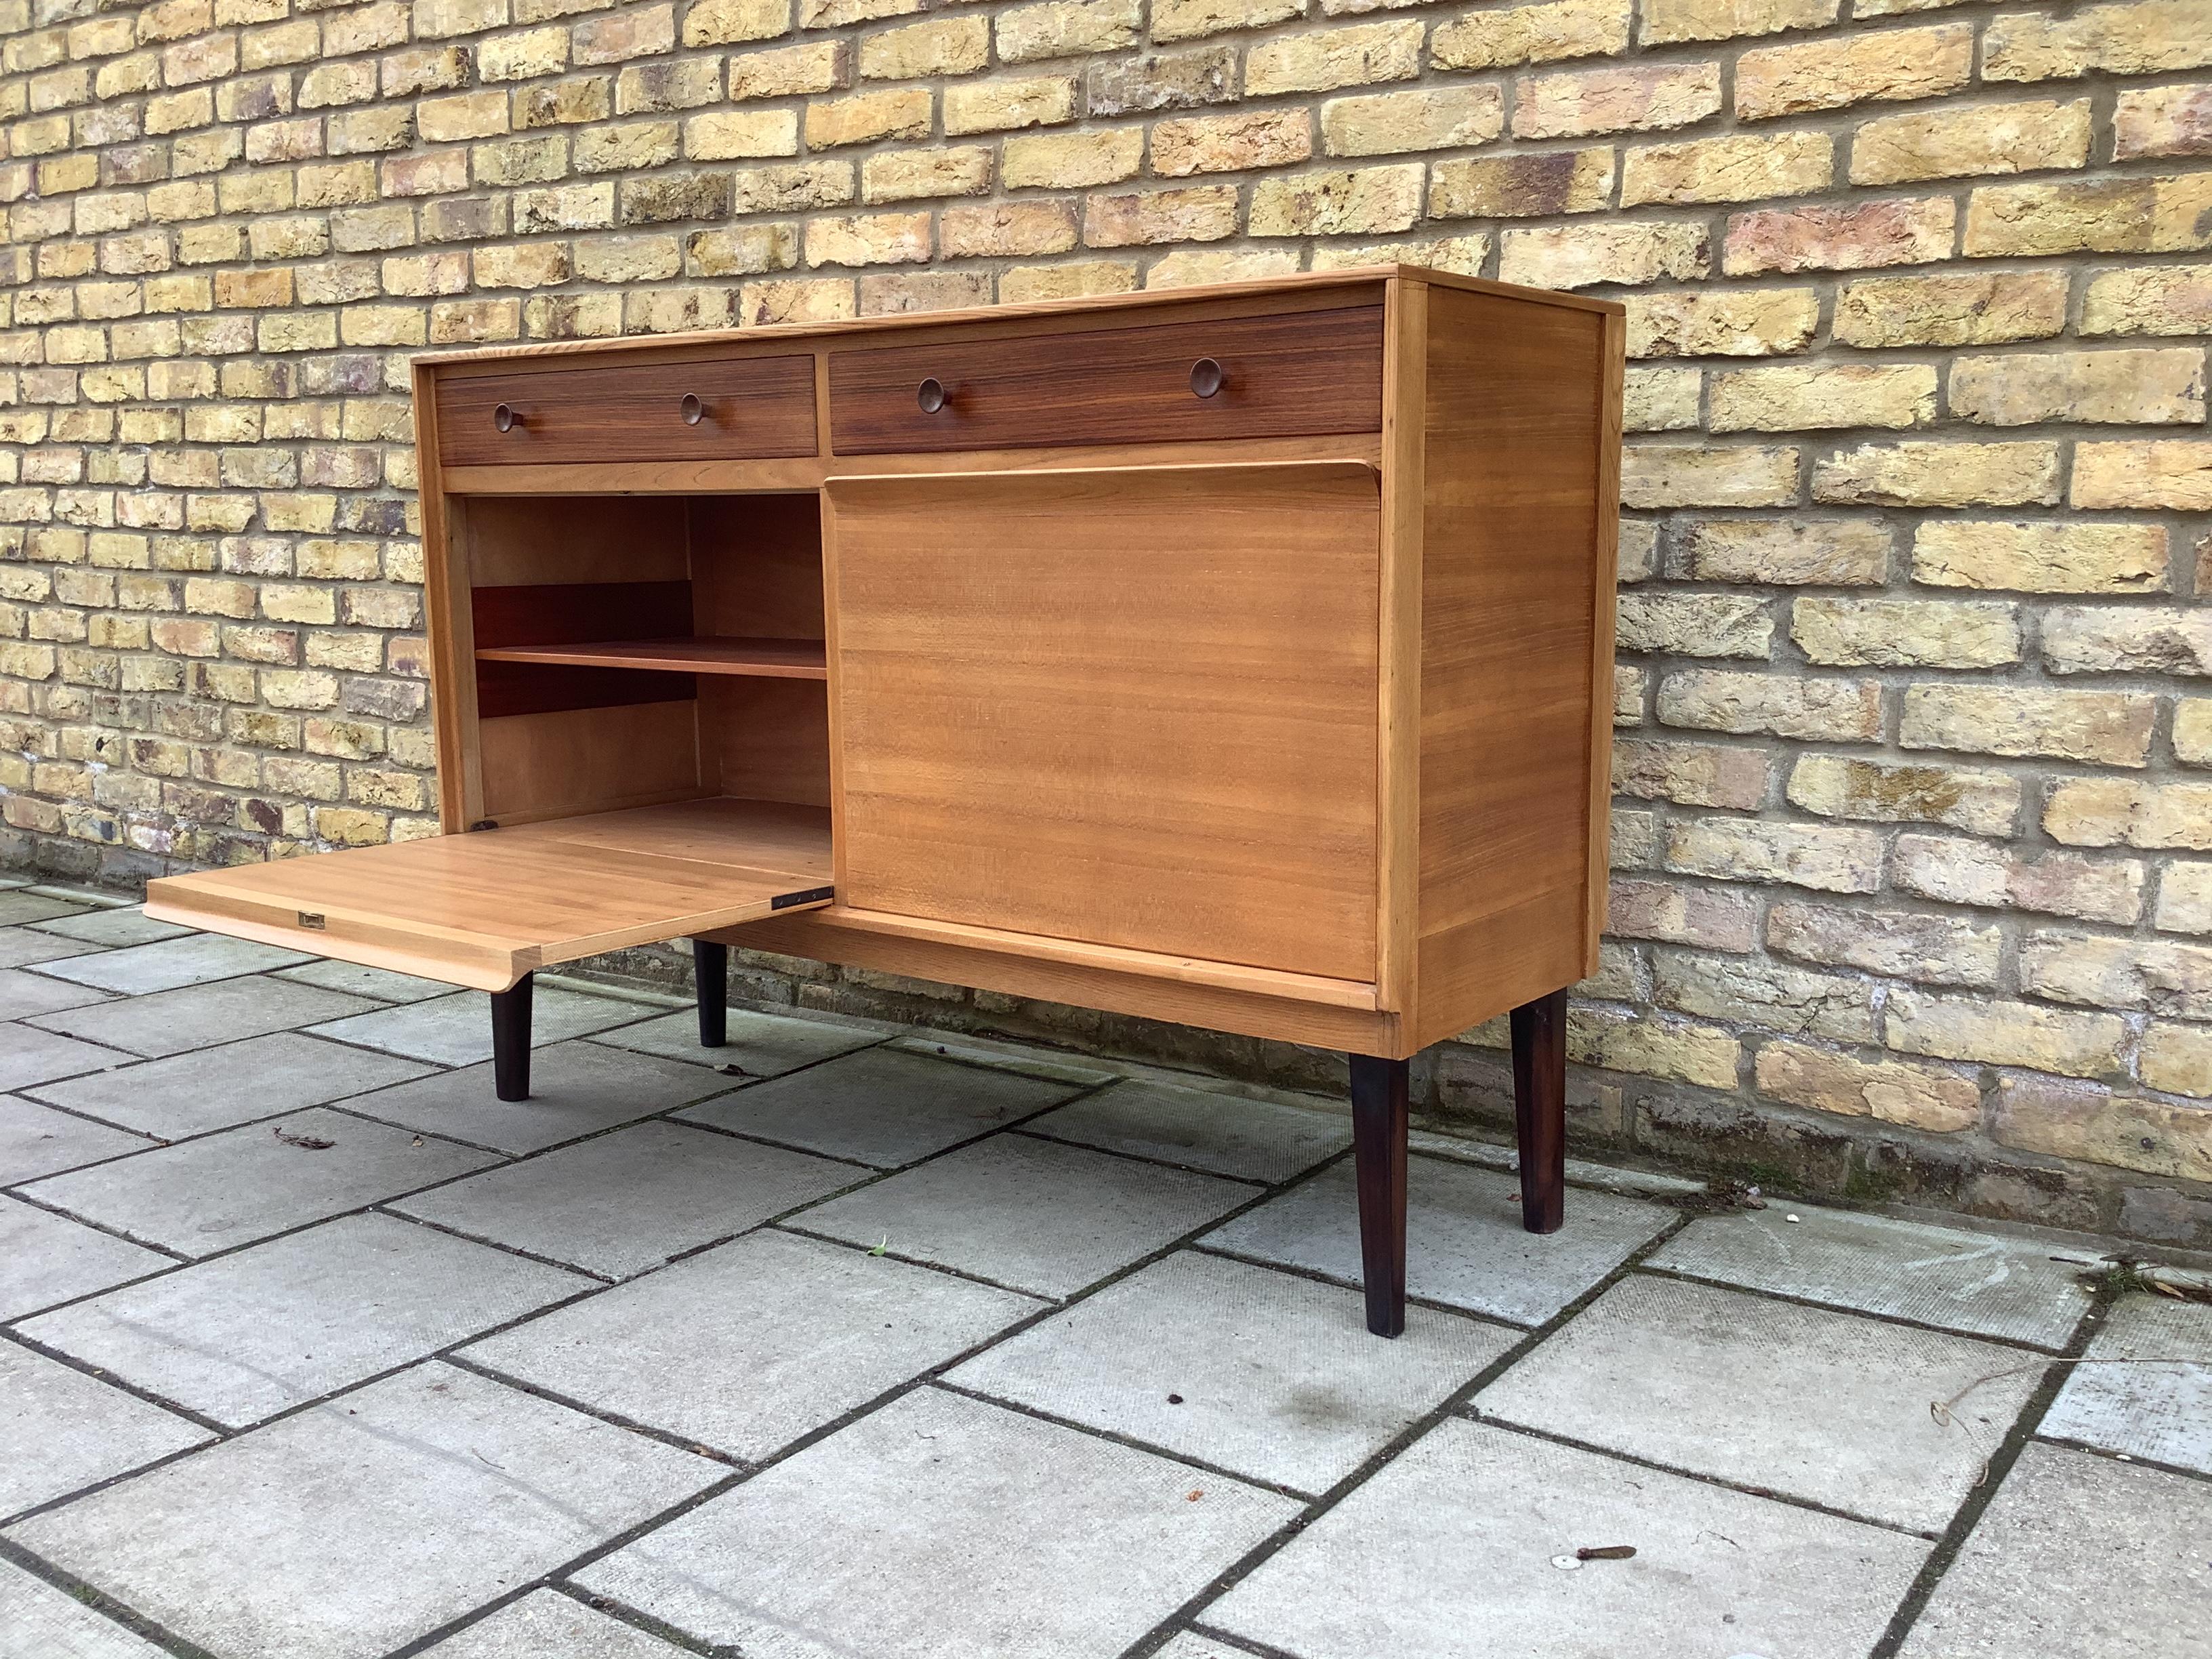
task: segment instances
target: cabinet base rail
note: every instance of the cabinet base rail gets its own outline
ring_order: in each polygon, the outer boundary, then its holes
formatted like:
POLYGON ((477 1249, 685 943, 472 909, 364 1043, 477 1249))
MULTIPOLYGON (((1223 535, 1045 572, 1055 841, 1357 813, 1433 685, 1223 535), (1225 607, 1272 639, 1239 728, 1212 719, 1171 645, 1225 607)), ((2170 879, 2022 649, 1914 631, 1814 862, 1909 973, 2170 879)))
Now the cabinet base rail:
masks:
MULTIPOLYGON (((1407 1176, 1410 1061, 1354 1054, 1349 1057, 1355 1171, 1367 1327, 1373 1334, 1391 1339, 1403 1334, 1407 1293, 1407 1176)), ((1559 1231, 1565 1218, 1565 988, 1515 1007, 1510 1015, 1519 1177, 1523 1227, 1538 1235, 1559 1231)), ((510 990, 491 994, 497 1098, 514 1103, 529 1098, 532 975, 526 974, 510 990)), ((726 1045, 727 946, 704 940, 693 941, 700 1041, 707 1048, 726 1045)))

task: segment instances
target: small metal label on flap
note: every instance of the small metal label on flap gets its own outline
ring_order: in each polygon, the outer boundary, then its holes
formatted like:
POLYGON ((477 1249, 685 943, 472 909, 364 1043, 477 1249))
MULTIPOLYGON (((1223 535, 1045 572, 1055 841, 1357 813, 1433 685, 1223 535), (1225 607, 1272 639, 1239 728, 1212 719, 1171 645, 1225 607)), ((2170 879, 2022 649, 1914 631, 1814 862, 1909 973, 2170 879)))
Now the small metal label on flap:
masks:
POLYGON ((301 928, 319 931, 325 930, 325 917, 321 914, 301 911, 297 913, 297 924, 301 928))

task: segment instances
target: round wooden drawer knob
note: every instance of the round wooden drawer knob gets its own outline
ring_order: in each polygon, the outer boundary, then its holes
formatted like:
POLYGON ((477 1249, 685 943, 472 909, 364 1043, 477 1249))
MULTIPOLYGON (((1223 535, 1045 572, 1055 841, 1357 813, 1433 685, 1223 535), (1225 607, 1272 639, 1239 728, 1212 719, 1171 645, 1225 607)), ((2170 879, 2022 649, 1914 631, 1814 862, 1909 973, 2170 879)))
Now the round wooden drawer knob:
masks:
POLYGON ((922 412, 933 415, 943 410, 948 404, 948 396, 943 383, 934 377, 924 379, 918 386, 916 395, 918 406, 922 412))
POLYGON ((693 427, 701 424, 706 411, 702 399, 695 394, 684 394, 679 404, 680 417, 684 424, 693 427))
POLYGON ((1200 398, 1210 398, 1220 392, 1225 384, 1225 373, 1218 361, 1209 357, 1199 359, 1192 367, 1189 378, 1190 389, 1200 398))
POLYGON ((526 423, 522 415, 507 404, 501 403, 493 412, 493 419, 495 428, 501 433, 507 433, 525 427, 526 423))

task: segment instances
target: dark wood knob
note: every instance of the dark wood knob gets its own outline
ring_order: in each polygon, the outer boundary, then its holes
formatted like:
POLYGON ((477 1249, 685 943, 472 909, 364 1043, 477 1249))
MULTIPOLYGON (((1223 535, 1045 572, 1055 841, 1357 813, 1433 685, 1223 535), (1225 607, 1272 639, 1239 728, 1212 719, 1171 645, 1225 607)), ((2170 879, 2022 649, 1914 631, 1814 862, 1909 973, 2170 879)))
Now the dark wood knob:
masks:
POLYGON ((705 413, 703 403, 696 394, 685 394, 682 399, 679 407, 681 420, 687 425, 696 426, 702 421, 705 413))
POLYGON ((506 433, 524 427, 526 423, 522 416, 509 404, 502 403, 496 406, 493 413, 494 424, 498 432, 506 433))
POLYGON ((1218 361, 1206 356, 1194 362, 1190 371, 1189 382, 1193 394, 1202 398, 1209 398, 1217 395, 1225 384, 1225 373, 1218 361))
POLYGON ((922 380, 917 389, 917 404, 921 411, 927 414, 936 414, 945 409, 948 401, 947 392, 942 382, 933 376, 922 380))

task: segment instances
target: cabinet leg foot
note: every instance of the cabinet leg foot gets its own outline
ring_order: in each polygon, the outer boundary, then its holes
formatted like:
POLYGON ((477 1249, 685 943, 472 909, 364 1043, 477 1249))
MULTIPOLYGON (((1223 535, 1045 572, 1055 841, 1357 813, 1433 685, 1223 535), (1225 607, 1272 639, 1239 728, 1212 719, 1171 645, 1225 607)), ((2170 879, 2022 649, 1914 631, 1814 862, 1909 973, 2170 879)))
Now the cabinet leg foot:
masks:
POLYGON ((1566 990, 1562 989, 1515 1008, 1510 1016, 1519 1169, 1524 1229, 1541 1235, 1559 1230, 1564 1218, 1566 990))
POLYGON ((1394 1338, 1402 1333, 1405 1322, 1408 1115, 1408 1061, 1353 1054, 1350 1059, 1355 1167, 1368 1330, 1377 1335, 1394 1338))
POLYGON ((526 973, 510 990, 491 994, 495 1093, 500 1100, 512 1103, 529 1098, 533 975, 526 973))
POLYGON ((699 1038, 702 1047, 720 1048, 726 1044, 727 969, 728 954, 727 945, 701 939, 692 940, 696 991, 699 1038))

